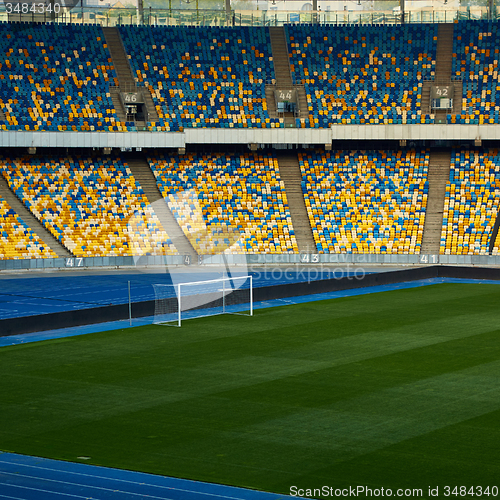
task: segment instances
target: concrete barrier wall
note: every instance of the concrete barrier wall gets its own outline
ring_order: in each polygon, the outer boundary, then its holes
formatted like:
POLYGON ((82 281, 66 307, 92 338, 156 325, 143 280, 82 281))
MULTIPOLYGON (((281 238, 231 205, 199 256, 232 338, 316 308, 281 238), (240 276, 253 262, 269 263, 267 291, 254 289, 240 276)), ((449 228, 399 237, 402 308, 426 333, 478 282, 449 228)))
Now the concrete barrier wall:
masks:
POLYGON ((278 145, 321 145, 330 144, 334 141, 358 140, 405 140, 409 141, 432 140, 473 141, 477 139, 486 140, 500 140, 500 124, 481 125, 461 124, 407 124, 363 125, 339 124, 325 129, 303 128, 239 129, 213 128, 189 128, 182 132, 104 132, 14 131, 0 131, 0 147, 57 147, 80 148, 177 148, 184 147, 188 144, 255 144, 278 145))
POLYGON ((200 255, 198 261, 194 261, 188 256, 183 255, 167 256, 144 256, 139 258, 115 256, 105 257, 65 258, 0 260, 0 271, 9 270, 28 270, 82 268, 123 267, 139 267, 199 265, 203 266, 218 265, 264 265, 271 264, 275 265, 290 264, 353 264, 357 265, 368 264, 409 265, 433 265, 437 264, 475 266, 500 266, 500 255, 423 255, 373 254, 227 254, 200 255))

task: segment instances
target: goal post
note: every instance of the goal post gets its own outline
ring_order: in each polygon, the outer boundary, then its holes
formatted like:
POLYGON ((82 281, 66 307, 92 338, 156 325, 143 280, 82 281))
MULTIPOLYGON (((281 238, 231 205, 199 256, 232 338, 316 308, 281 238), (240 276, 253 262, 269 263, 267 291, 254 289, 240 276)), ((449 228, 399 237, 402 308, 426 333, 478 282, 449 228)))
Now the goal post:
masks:
POLYGON ((181 326, 183 320, 223 314, 231 314, 253 316, 253 282, 252 275, 247 276, 227 277, 209 280, 170 284, 154 284, 155 298, 154 324, 170 326, 181 326))

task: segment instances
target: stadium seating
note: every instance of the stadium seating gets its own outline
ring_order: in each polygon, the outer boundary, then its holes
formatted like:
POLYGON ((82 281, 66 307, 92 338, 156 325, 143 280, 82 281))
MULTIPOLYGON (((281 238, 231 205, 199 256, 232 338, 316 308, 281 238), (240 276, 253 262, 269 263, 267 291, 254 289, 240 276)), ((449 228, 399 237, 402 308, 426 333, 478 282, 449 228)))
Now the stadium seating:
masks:
POLYGON ((288 40, 292 75, 295 83, 304 85, 307 97, 309 116, 297 118, 297 126, 318 128, 327 127, 334 123, 355 124, 430 123, 434 117, 420 112, 423 80, 434 77, 436 53, 437 25, 387 25, 339 26, 317 25, 287 25, 288 40))
POLYGON ((427 175, 429 159, 429 152, 408 150, 395 152, 369 151, 314 152, 299 155, 302 177, 302 189, 318 253, 378 253, 419 254, 422 240, 428 189, 427 175))
POLYGON ((31 211, 60 242, 76 256, 149 255, 174 254, 176 250, 164 230, 140 187, 136 183, 125 164, 118 158, 109 159, 81 157, 65 158, 33 156, 0 160, 0 167, 11 188, 31 211))
MULTIPOLYGON (((452 158, 449 181, 446 188, 440 249, 441 254, 461 255, 466 254, 488 254, 491 235, 500 203, 500 152, 496 149, 455 149, 452 154, 452 158)), ((497 245, 494 253, 498 253, 497 245)))
POLYGON ((57 257, 57 255, 39 239, 37 235, 24 223, 6 201, 0 198, 0 259, 20 259, 43 258, 57 257))
POLYGON ((499 39, 500 32, 499 23, 483 20, 477 21, 458 22, 455 26, 453 44, 452 77, 463 80, 463 90, 461 115, 448 115, 448 123, 474 124, 499 123, 499 113, 500 83, 498 79, 498 68, 500 56, 499 39))
POLYGON ((91 131, 98 130, 114 131, 125 130, 125 125, 118 121, 109 92, 109 85, 117 85, 116 74, 100 27, 84 25, 42 24, 16 24, 0 23, 0 106, 7 119, 0 124, 3 130, 91 131))
POLYGON ((188 154, 180 156, 162 156, 149 159, 159 187, 171 210, 196 251, 202 254, 221 253, 229 249, 231 253, 277 253, 298 252, 283 182, 280 178, 277 159, 270 155, 244 154, 240 155, 218 154, 188 154))
POLYGON ((283 126, 279 119, 269 117, 265 95, 265 81, 274 79, 274 71, 269 34, 266 28, 181 27, 121 26, 119 30, 138 85, 146 87, 151 93, 160 121, 149 123, 150 130, 177 131, 189 127, 250 128, 273 128, 283 126))

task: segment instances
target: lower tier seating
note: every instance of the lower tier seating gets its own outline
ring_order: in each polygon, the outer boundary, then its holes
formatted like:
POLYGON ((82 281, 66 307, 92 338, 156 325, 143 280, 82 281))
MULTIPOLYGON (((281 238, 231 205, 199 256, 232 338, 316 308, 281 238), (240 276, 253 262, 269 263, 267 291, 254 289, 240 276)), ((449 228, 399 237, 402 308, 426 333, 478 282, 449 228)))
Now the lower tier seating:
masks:
MULTIPOLYGON (((476 254, 488 254, 491 236, 500 204, 500 152, 496 149, 481 149, 455 149, 452 154, 450 177, 446 187, 440 253, 449 255, 476 254)), ((498 254, 498 244, 494 252, 498 254)))
POLYGON ((427 201, 428 185, 427 176, 429 160, 429 154, 427 150, 407 151, 356 151, 314 152, 298 155, 303 178, 302 189, 318 253, 373 253, 416 254, 420 253, 427 201))
POLYGON ((176 253, 174 246, 158 220, 141 187, 137 185, 125 163, 118 158, 58 157, 27 156, 13 159, 0 159, 0 170, 8 181, 10 187, 31 211, 60 242, 76 256, 157 255, 176 253))
POLYGON ((189 154, 180 156, 162 156, 148 159, 156 176, 159 188, 182 229, 197 252, 203 254, 221 253, 227 251, 233 253, 277 253, 298 252, 284 185, 280 178, 277 159, 270 155, 244 154, 189 154))
POLYGON ((0 198, 0 259, 20 259, 43 258, 54 258, 58 256, 39 239, 37 235, 23 222, 17 214, 6 201, 0 198))

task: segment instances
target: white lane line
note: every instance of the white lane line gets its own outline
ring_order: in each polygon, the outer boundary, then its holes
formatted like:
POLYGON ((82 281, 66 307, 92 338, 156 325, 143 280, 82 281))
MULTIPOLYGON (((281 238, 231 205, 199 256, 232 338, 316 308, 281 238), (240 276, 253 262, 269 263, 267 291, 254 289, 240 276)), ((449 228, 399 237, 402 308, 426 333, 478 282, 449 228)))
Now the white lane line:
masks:
MULTIPOLYGON (((57 480, 53 479, 43 478, 16 473, 2 472, 2 475, 12 475, 10 476, 32 479, 37 479, 43 481, 75 487, 82 487, 84 488, 115 493, 136 496, 143 498, 148 498, 162 500, 173 500, 165 497, 161 497, 140 493, 136 493, 89 485, 57 480)), ((25 486, 7 483, 0 483, 0 485, 4 485, 9 486, 26 489, 29 489, 62 495, 65 495, 77 498, 83 498, 88 499, 88 496, 82 497, 83 496, 62 493, 52 490, 48 490, 32 488, 25 486)))
POLYGON ((19 497, 14 497, 5 495, 0 493, 0 498, 5 498, 11 500, 26 500, 19 497))
MULTIPOLYGON (((114 481, 129 484, 142 486, 146 483, 104 476, 83 473, 79 472, 69 471, 61 469, 55 469, 44 467, 0 460, 0 463, 43 470, 63 474, 71 474, 91 478, 97 478, 103 480, 114 481)), ((149 486, 162 489, 182 492, 187 493, 193 493, 201 495, 232 500, 244 500, 243 498, 198 491, 174 487, 172 486, 166 486, 149 483, 147 483, 149 486)), ((28 477, 37 477, 35 476, 25 476, 28 477)), ((72 462, 64 462, 68 464, 72 462)), ((162 477, 161 475, 156 477, 162 477)), ((228 486, 222 485, 224 487, 228 486)))
MULTIPOLYGON (((0 486, 8 486, 13 488, 17 488, 25 490, 35 491, 45 493, 51 494, 51 495, 55 494, 74 498, 78 498, 88 500, 88 497, 84 497, 79 495, 75 495, 67 493, 61 493, 51 490, 47 490, 19 485, 7 483, 0 483, 0 486)), ((10 497, 13 498, 17 498, 15 497, 10 497)))

